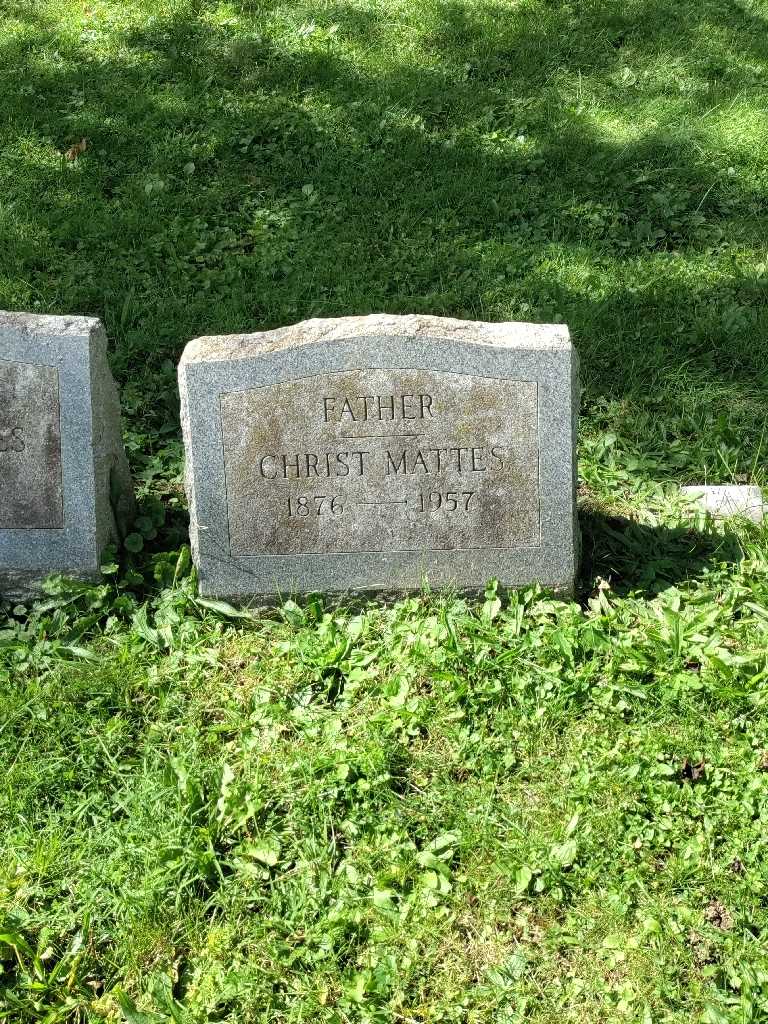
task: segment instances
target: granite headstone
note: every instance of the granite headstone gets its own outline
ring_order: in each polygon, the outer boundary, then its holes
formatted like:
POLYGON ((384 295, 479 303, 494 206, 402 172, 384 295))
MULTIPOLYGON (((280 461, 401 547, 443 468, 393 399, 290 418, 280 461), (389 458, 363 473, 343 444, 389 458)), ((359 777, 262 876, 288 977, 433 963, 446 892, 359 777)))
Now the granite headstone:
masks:
POLYGON ((25 599, 38 595, 42 581, 53 573, 81 579, 98 578, 102 552, 110 541, 117 539, 133 510, 133 497, 130 476, 122 443, 118 394, 106 359, 106 336, 98 319, 0 312, 0 599, 25 599))
POLYGON ((425 586, 477 591, 492 577, 509 587, 538 582, 565 592, 573 589, 578 547, 575 489, 577 357, 566 326, 459 321, 427 316, 371 316, 311 321, 266 333, 200 338, 187 345, 179 368, 192 546, 202 594, 250 603, 301 592, 410 591, 425 586))

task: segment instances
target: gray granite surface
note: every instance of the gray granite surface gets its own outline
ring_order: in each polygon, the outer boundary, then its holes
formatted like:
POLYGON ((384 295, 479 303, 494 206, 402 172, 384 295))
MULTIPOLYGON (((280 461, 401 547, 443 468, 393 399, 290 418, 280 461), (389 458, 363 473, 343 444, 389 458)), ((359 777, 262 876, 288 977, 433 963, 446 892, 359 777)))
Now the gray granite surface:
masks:
POLYGON ((107 362, 105 330, 97 319, 0 312, 0 599, 27 599, 39 595, 42 581, 52 573, 80 579, 98 579, 101 556, 106 545, 121 536, 133 513, 133 492, 121 436, 118 394, 107 362))
POLYGON ((575 508, 575 461, 578 360, 565 326, 466 322, 433 317, 377 315, 314 321, 260 334, 195 339, 186 347, 179 369, 192 547, 203 594, 254 604, 297 593, 404 592, 427 586, 476 591, 492 577, 509 587, 538 582, 568 593, 573 587, 578 555, 578 529, 575 508))

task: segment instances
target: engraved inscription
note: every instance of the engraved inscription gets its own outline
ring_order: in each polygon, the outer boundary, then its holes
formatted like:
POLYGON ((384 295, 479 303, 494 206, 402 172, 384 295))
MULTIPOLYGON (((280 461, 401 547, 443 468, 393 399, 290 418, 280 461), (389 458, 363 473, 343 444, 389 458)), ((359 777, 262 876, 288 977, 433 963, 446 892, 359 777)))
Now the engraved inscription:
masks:
POLYGON ((222 395, 220 401, 231 551, 232 555, 509 548, 538 545, 540 538, 538 459, 538 400, 536 383, 423 370, 402 369, 341 371, 222 395))
POLYGON ((62 475, 58 371, 54 367, 0 360, 0 529, 63 529, 62 475))
POLYGON ((492 380, 464 375, 402 370, 337 373, 221 396, 231 549, 234 554, 512 547, 537 543, 539 530, 537 416, 536 384, 528 382, 492 380))

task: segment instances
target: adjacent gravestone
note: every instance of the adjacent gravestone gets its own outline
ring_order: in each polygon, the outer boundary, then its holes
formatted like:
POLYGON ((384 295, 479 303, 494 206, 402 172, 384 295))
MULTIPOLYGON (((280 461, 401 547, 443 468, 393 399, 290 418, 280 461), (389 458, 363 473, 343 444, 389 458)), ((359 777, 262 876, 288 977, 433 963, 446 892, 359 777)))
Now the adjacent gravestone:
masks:
POLYGON ((427 586, 477 590, 494 577, 507 587, 538 582, 567 592, 573 588, 578 542, 575 494, 577 358, 565 326, 467 322, 424 316, 373 316, 311 321, 269 333, 196 339, 187 346, 179 368, 193 552, 203 594, 248 602, 296 592, 405 591, 427 586))
POLYGON ((106 358, 106 337, 100 322, 94 318, 45 316, 0 311, 0 598, 25 599, 39 594, 41 581, 53 573, 83 579, 98 578, 101 554, 109 542, 117 538, 132 512, 133 500, 130 476, 122 444, 118 395, 106 358))

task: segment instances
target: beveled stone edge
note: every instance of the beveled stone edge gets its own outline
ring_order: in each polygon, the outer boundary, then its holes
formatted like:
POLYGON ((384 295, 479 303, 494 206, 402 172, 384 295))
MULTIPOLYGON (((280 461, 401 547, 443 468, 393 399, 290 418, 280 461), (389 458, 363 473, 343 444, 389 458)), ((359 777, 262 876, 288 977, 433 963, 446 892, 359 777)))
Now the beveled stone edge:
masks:
POLYGON ((566 324, 544 324, 512 321, 493 323, 463 320, 426 315, 405 315, 371 314, 364 316, 312 319, 269 331, 240 334, 203 336, 192 340, 186 345, 179 364, 180 371, 186 365, 202 362, 215 362, 254 358, 296 347, 324 342, 349 340, 367 336, 386 336, 417 339, 424 335, 439 339, 500 348, 539 351, 563 351, 573 348, 569 330, 566 324))
POLYGON ((14 332, 24 335, 51 335, 67 337, 90 338, 93 333, 104 326, 98 317, 82 315, 52 315, 0 310, 0 332, 14 332))
MULTIPOLYGON (((369 588, 340 588, 279 593, 275 591, 229 595, 224 597, 199 591, 199 596, 204 600, 223 600, 256 618, 271 617, 289 601, 294 601, 302 608, 314 597, 320 597, 326 610, 339 609, 356 610, 366 606, 390 607, 395 604, 410 599, 466 600, 473 602, 484 601, 489 578, 485 584, 461 585, 440 585, 433 587, 409 587, 381 589, 369 588)), ((506 584, 497 580, 499 596, 503 598, 511 594, 538 587, 543 597, 550 596, 565 602, 576 602, 578 598, 579 579, 578 574, 573 578, 552 583, 535 580, 517 584, 506 584)))

